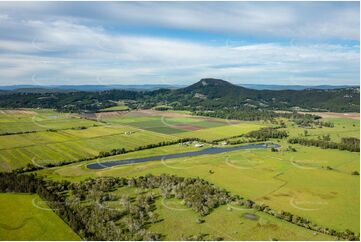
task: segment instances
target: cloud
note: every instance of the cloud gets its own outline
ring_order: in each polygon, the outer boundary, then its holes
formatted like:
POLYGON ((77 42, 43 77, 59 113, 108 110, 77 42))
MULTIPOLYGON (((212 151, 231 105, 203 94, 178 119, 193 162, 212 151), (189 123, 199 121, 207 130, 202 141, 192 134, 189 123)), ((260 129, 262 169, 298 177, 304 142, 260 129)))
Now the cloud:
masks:
POLYGON ((43 18, 51 21, 57 18, 80 21, 86 23, 113 25, 124 27, 128 25, 135 27, 164 27, 188 30, 233 34, 243 36, 308 39, 338 39, 359 40, 359 2, 353 2, 109 2, 105 3, 93 2, 43 3, 0 3, 0 7, 4 13, 0 13, 5 16, 15 17, 20 16, 25 19, 43 18))
POLYGON ((158 26, 219 33, 225 33, 284 36, 288 38, 325 38, 358 39, 354 26, 360 24, 355 20, 359 12, 350 7, 356 4, 338 6, 338 11, 332 4, 320 3, 261 3, 253 4, 245 2, 239 3, 156 3, 152 2, 118 3, 90 3, 39 3, 37 7, 30 3, 18 4, 0 3, 0 19, 0 84, 103 84, 178 83, 189 84, 205 77, 218 77, 237 83, 315 84, 316 80, 323 83, 334 84, 359 84, 359 45, 344 44, 340 41, 330 44, 326 41, 305 42, 268 40, 260 43, 227 42, 214 44, 209 41, 200 41, 190 37, 179 38, 161 37, 156 34, 146 36, 141 32, 129 33, 119 30, 120 26, 158 26), (110 28, 115 22, 120 23, 115 30, 110 28), (83 11, 77 15, 76 11, 81 7, 83 11))

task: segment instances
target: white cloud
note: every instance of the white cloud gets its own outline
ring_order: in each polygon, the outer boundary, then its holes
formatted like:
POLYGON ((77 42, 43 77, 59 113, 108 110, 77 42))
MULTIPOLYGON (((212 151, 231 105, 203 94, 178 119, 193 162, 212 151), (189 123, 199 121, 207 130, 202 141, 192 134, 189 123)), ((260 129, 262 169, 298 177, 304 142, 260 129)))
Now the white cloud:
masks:
MULTIPOLYGON (((51 19, 33 18, 15 19, 9 11, 9 16, 0 21, 0 84, 77 84, 86 83, 105 84, 116 83, 123 84, 158 83, 162 82, 179 84, 184 83, 188 84, 205 77, 215 77, 227 79, 237 83, 317 84, 315 79, 330 84, 359 84, 359 47, 339 44, 296 44, 292 41, 284 45, 277 42, 254 44, 213 45, 190 40, 129 34, 106 30, 99 25, 87 25, 83 23, 87 16, 78 19, 58 18, 51 19), (10 27, 17 30, 13 33, 3 31, 10 27)), ((322 27, 314 36, 348 38, 355 38, 354 17, 359 13, 347 8, 319 15, 320 19, 332 16, 336 18, 312 23, 316 16, 300 25, 300 14, 289 4, 264 5, 260 7, 247 3, 242 4, 242 8, 237 8, 237 3, 224 4, 178 3, 176 9, 169 3, 116 3, 113 5, 99 6, 99 11, 108 14, 108 18, 125 19, 149 24, 215 31, 245 32, 258 34, 267 32, 277 35, 299 36, 306 35, 315 23, 322 27), (155 11, 149 13, 144 10, 150 8, 155 11), (351 25, 345 27, 343 23, 351 25)), ((303 12, 310 8, 306 5, 297 5, 303 12)), ((38 11, 53 8, 55 4, 49 4, 47 9, 32 8, 38 11)))
POLYGON ((40 19, 50 21, 56 19, 71 20, 87 23, 126 26, 163 27, 176 28, 185 30, 208 31, 216 33, 227 33, 245 36, 278 37, 316 39, 330 39, 328 38, 359 40, 360 17, 359 8, 359 2, 105 2, 66 2, 17 3, 1 2, 0 7, 0 16, 28 19, 40 19))

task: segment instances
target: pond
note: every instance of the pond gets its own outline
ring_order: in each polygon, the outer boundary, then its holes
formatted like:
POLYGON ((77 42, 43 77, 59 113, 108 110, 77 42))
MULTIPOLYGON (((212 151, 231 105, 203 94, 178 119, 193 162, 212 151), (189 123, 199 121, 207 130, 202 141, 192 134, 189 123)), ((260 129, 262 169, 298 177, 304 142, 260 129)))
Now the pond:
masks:
POLYGON ((247 219, 252 220, 258 220, 259 218, 259 216, 255 214, 249 213, 244 213, 242 216, 247 219))
POLYGON ((102 169, 120 165, 121 165, 146 162, 151 161, 155 161, 169 159, 189 157, 197 156, 202 155, 217 154, 235 151, 240 150, 253 149, 257 149, 276 148, 281 147, 277 144, 267 144, 261 143, 263 144, 251 144, 239 146, 225 147, 212 147, 197 151, 180 153, 171 154, 154 156, 139 158, 128 159, 120 160, 105 161, 101 163, 94 163, 87 165, 87 168, 92 169, 102 169))

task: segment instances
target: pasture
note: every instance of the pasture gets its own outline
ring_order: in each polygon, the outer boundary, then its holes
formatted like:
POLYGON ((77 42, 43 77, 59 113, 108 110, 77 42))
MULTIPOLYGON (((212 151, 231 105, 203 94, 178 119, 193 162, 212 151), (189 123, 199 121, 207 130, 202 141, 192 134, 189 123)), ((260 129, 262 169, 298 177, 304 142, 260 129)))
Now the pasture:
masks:
POLYGON ((1 213, 0 220, 0 240, 76 240, 80 240, 79 236, 72 231, 65 222, 54 213, 37 195, 2 193, 0 193, 0 209, 1 213))
POLYGON ((114 103, 116 103, 116 106, 111 107, 100 110, 102 111, 124 111, 129 109, 127 105, 126 105, 124 101, 119 101, 114 103))
POLYGON ((306 128, 308 129, 293 126, 288 123, 288 127, 284 130, 288 131, 290 136, 296 137, 300 136, 304 136, 304 131, 307 130, 307 138, 314 139, 318 139, 319 136, 325 135, 329 134, 332 141, 339 142, 342 137, 353 137, 360 138, 360 121, 355 119, 347 118, 326 118, 322 120, 334 123, 334 128, 327 127, 317 128, 306 128))
MULTIPOLYGON (((287 211, 306 218, 317 224, 337 230, 349 230, 359 233, 360 221, 360 177, 351 174, 356 171, 360 172, 360 153, 293 145, 297 152, 288 151, 287 139, 274 139, 270 140, 282 146, 279 152, 273 152, 269 149, 265 150, 241 150, 226 153, 125 165, 99 170, 86 169, 87 164, 112 160, 136 158, 193 151, 210 147, 207 143, 200 149, 191 144, 179 144, 155 148, 52 168, 36 171, 40 175, 45 176, 49 179, 79 181, 90 177, 107 176, 133 177, 151 173, 157 175, 164 173, 188 177, 200 177, 235 194, 266 204, 277 210, 287 211)), ((210 141, 235 136, 272 125, 268 123, 256 122, 230 121, 219 119, 193 116, 187 113, 171 112, 163 112, 152 110, 141 110, 137 111, 107 112, 62 119, 52 122, 53 127, 59 127, 58 131, 50 131, 40 126, 38 132, 0 136, 0 164, 2 170, 8 170, 32 163, 39 165, 49 162, 58 162, 64 160, 72 160, 96 155, 101 151, 108 151, 115 148, 133 149, 139 146, 184 138, 196 137, 210 141), (85 128, 75 128, 81 126, 75 121, 86 122, 85 128)), ((158 201, 156 206, 165 221, 152 225, 150 229, 167 235, 166 239, 175 239, 192 234, 203 233, 222 236, 226 239, 277 239, 322 240, 330 238, 315 234, 295 226, 261 214, 259 221, 244 221, 240 225, 241 212, 220 207, 205 218, 206 224, 198 224, 189 222, 197 219, 197 215, 191 211, 180 213, 176 210, 170 211, 158 201), (177 222, 187 232, 183 234, 173 231, 177 226, 177 222)), ((360 124, 357 119, 328 117, 323 120, 334 122, 335 127, 301 128, 286 120, 286 129, 290 137, 304 136, 307 129, 307 138, 314 139, 329 134, 332 141, 339 142, 342 137, 359 137, 360 124)), ((29 123, 27 129, 38 127, 27 114, 17 114, 22 121, 29 123)), ((49 110, 30 110, 41 114, 38 122, 48 122, 49 110)), ((16 130, 16 127, 8 127, 2 124, 0 130, 16 130)), ((178 202, 169 200, 167 204, 183 207, 178 202)), ((16 119, 6 118, 16 124, 16 119)), ((5 123, 5 117, 0 116, 5 123)))
MULTIPOLYGON (((253 209, 249 209, 234 204, 224 205, 217 208, 208 215, 203 217, 193 210, 183 204, 181 199, 173 198, 163 198, 160 194, 159 189, 143 189, 126 186, 128 187, 122 187, 109 193, 118 196, 127 195, 133 202, 139 194, 144 195, 151 192, 156 198, 154 212, 159 215, 159 222, 151 224, 149 230, 161 234, 165 240, 183 240, 188 237, 201 234, 205 235, 204 239, 208 239, 212 240, 218 237, 228 240, 270 240, 274 239, 281 240, 286 240, 291 237, 295 240, 330 240, 334 239, 333 237, 313 232, 295 225, 290 224, 263 213, 258 212, 253 209), (244 214, 249 214, 256 215, 254 219, 247 218, 244 214), (203 222, 197 222, 200 218, 203 222)), ((111 201, 103 205, 108 208, 122 210, 123 206, 118 201, 111 201)))
POLYGON ((165 240, 178 240, 186 237, 192 235, 206 234, 206 238, 213 240, 216 236, 224 238, 224 240, 287 240, 291 238, 294 240, 333 240, 332 237, 310 231, 306 229, 279 220, 266 214, 257 212, 252 209, 247 209, 236 205, 222 206, 214 210, 207 216, 203 218, 205 222, 198 224, 199 215, 181 203, 181 200, 175 199, 159 199, 157 202, 157 211, 163 220, 151 226, 150 230, 158 233, 165 234, 165 240), (258 217, 254 220, 243 217, 245 213, 255 214, 258 217))
MULTIPOLYGON (((359 177, 352 175, 353 170, 360 172, 359 153, 338 150, 322 149, 315 147, 307 147, 299 145, 293 145, 297 152, 287 151, 288 143, 284 140, 273 140, 281 145, 281 152, 272 152, 268 150, 258 150, 236 151, 224 154, 210 155, 178 159, 174 159, 120 166, 99 170, 91 170, 86 168, 86 164, 108 160, 112 160, 143 157, 181 152, 186 152, 198 149, 193 146, 176 145, 135 152, 77 164, 42 171, 38 173, 46 175, 51 179, 61 179, 65 178, 78 180, 94 176, 121 176, 130 177, 148 174, 160 174, 164 173, 190 177, 200 177, 209 181, 236 194, 264 203, 276 209, 290 212, 305 217, 318 224, 339 230, 351 229, 352 231, 359 232, 359 211, 360 197, 359 190, 360 186, 359 177), (210 170, 214 171, 211 175, 210 170)), ((339 120, 343 126, 355 133, 354 122, 339 120)), ((333 127, 313 130, 325 134, 333 127)), ((288 131, 292 135, 296 128, 289 126, 288 131)))

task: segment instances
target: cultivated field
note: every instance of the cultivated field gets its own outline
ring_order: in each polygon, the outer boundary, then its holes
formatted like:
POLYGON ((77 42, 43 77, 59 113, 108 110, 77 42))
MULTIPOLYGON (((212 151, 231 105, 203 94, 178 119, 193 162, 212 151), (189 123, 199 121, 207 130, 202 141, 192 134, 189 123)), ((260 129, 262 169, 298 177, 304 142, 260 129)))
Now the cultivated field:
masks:
POLYGON ((59 113, 51 110, 41 109, 30 109, 8 110, 0 110, 0 135, 6 133, 14 133, 34 131, 43 131, 51 129, 66 129, 78 127, 89 127, 95 124, 93 122, 85 119, 81 119, 76 115, 63 113, 59 113))
POLYGON ((245 133, 263 127, 259 124, 241 123, 232 125, 223 120, 199 118, 194 118, 189 115, 169 112, 110 112, 97 114, 96 118, 88 119, 58 113, 46 110, 18 110, 14 111, 4 110, 0 117, 1 122, 0 130, 17 133, 10 135, 0 135, 0 170, 10 170, 16 168, 23 167, 27 164, 32 164, 39 166, 49 163, 57 163, 63 161, 75 161, 82 158, 97 156, 101 151, 109 151, 116 148, 133 149, 137 147, 167 141, 173 141, 182 138, 200 138, 210 140, 228 137, 245 133), (35 131, 31 133, 18 133, 25 131, 35 131), (163 113, 165 116, 156 116, 163 113), (194 129, 198 131, 188 131, 194 129), (20 113, 19 122, 17 121, 20 113))

